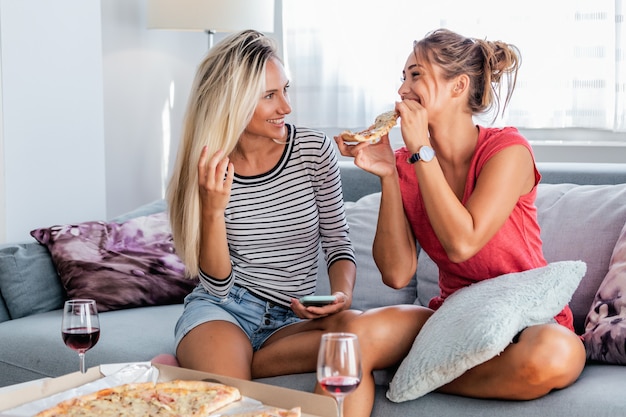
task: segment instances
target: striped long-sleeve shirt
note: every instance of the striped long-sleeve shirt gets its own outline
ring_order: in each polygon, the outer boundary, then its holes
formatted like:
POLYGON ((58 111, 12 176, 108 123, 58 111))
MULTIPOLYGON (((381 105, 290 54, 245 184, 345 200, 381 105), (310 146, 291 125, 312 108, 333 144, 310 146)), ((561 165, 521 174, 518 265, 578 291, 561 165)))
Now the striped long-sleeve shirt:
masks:
POLYGON ((201 273, 200 282, 208 292, 220 297, 226 297, 234 284, 240 285, 260 297, 284 306, 289 306, 291 297, 297 298, 314 293, 318 267, 318 251, 321 245, 328 266, 341 258, 355 262, 354 253, 349 237, 343 202, 340 174, 334 147, 330 139, 324 134, 314 130, 288 125, 288 141, 281 159, 271 171, 261 175, 251 177, 235 176, 228 205, 225 212, 227 236, 232 265, 231 275, 225 280, 218 280, 201 273))

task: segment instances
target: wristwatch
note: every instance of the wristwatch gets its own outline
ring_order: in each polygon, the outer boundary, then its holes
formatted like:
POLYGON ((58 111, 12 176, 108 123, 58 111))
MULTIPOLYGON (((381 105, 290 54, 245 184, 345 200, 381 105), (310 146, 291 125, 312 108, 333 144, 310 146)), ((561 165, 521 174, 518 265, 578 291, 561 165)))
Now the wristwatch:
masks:
POLYGON ((415 153, 409 158, 407 160, 408 163, 413 164, 420 160, 425 162, 429 162, 433 159, 435 155, 435 151, 429 146, 425 145, 420 147, 419 152, 415 153))

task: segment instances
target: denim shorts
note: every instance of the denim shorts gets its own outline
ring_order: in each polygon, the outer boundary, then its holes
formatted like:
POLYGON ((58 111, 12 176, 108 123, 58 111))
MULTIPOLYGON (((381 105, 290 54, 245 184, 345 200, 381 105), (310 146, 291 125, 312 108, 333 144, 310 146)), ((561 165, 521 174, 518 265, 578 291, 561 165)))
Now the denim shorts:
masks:
POLYGON ((219 298, 208 293, 202 286, 198 285, 184 300, 184 310, 175 327, 175 344, 176 348, 184 336, 195 327, 206 322, 221 320, 235 324, 245 332, 250 340, 254 351, 258 350, 273 333, 286 326, 301 321, 290 308, 284 307, 260 298, 252 294, 245 288, 234 285, 227 298, 219 298))

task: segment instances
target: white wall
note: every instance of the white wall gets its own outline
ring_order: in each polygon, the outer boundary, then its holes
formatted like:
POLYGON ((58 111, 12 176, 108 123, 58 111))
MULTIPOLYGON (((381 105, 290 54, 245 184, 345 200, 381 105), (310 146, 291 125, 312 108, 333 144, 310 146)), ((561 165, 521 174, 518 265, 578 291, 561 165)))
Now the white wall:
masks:
MULTIPOLYGON (((5 179, 5 170, 6 166, 4 154, 4 137, 3 133, 4 129, 3 122, 2 100, 0 100, 0 243, 6 242, 6 202, 5 179)), ((2 85, 1 81, 2 77, 1 47, 0 49, 0 98, 2 95, 2 85)), ((1 26, 1 8, 0 10, 0 28, 1 26)), ((0 34, 0 46, 1 44, 1 32, 0 34)))
MULTIPOLYGON (((202 32, 148 30, 146 23, 146 0, 0 0, 0 26, 2 91, 0 130, 0 242, 30 240, 29 231, 37 227, 91 220, 109 219, 163 196, 165 185, 174 159, 187 99, 196 68, 208 49, 208 36, 202 32)), ((226 34, 217 33, 214 42, 221 40, 226 34)))
POLYGON ((176 149, 170 146, 170 142, 178 142, 187 99, 196 67, 208 49, 208 38, 205 33, 152 30, 146 28, 146 0, 103 0, 102 5, 104 110, 106 149, 107 197, 106 212, 108 219, 135 208, 140 205, 162 197, 170 163, 174 160, 176 149))
MULTIPOLYGON (((208 35, 203 32, 187 32, 147 29, 147 0, 102 0, 103 61, 104 69, 104 107, 107 185, 107 218, 111 218, 162 197, 175 158, 188 96, 196 69, 208 50, 208 35)), ((280 0, 276 0, 275 36, 280 36, 280 0)), ((219 32, 214 37, 214 42, 218 42, 227 35, 219 32)))
POLYGON ((102 83, 102 67, 100 2, 96 0, 0 0, 0 21, 2 118, 0 159, 3 182, 0 191, 4 210, 0 210, 0 238, 9 241, 31 239, 28 231, 41 226, 103 217, 105 213, 105 184, 102 83))

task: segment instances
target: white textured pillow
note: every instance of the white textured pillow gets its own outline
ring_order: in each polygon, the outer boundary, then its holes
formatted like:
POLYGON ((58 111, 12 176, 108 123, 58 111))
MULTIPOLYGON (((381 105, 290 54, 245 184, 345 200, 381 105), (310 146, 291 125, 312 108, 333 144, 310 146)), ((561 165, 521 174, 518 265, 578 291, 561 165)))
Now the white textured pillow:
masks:
POLYGON ((400 402, 418 398, 440 387, 462 375, 465 371, 494 357, 507 347, 518 332, 527 327, 548 322, 561 311, 568 302, 586 271, 586 264, 581 261, 562 261, 552 263, 544 267, 518 273, 513 273, 480 282, 459 290, 449 297, 425 324, 415 340, 410 352, 401 364, 390 385, 387 396, 391 401, 400 402))

